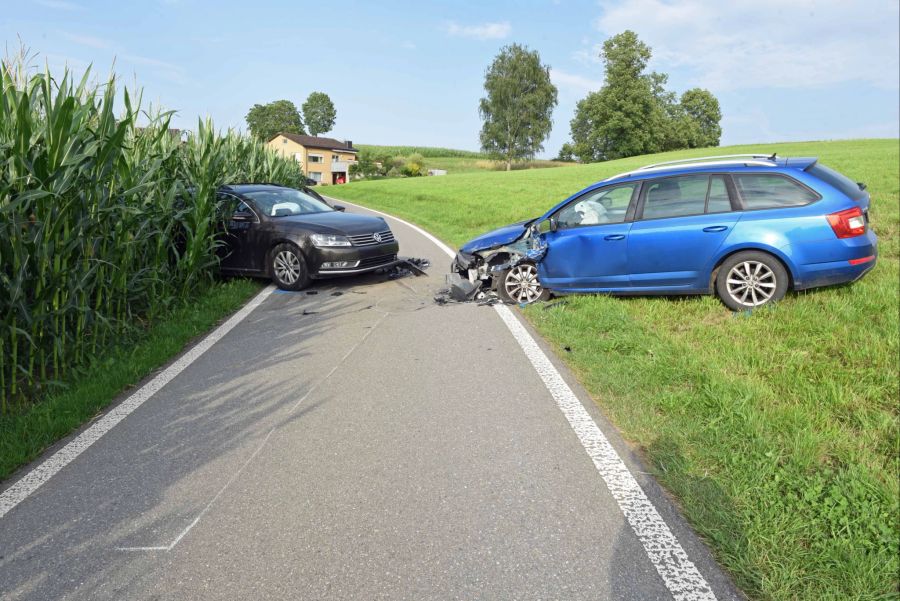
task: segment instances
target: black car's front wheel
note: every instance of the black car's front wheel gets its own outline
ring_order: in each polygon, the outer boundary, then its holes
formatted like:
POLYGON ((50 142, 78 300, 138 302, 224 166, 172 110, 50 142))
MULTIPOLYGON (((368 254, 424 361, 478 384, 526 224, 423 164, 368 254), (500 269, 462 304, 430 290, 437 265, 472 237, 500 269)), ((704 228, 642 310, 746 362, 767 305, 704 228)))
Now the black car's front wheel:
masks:
POLYGON ((292 244, 282 243, 273 248, 269 254, 269 272, 272 279, 279 288, 284 290, 295 291, 301 290, 308 285, 310 280, 304 257, 299 249, 292 244))
POLYGON ((523 262, 500 274, 498 289, 502 297, 520 304, 528 304, 539 301, 545 301, 549 299, 551 293, 543 287, 539 280, 536 266, 532 263, 523 262))

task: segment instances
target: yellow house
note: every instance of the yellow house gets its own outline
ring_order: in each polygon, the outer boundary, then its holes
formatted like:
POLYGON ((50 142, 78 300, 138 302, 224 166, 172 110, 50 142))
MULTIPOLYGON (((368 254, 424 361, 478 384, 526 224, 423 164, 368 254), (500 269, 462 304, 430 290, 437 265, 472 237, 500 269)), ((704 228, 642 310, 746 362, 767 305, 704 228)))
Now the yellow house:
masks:
POLYGON ((348 182, 350 177, 349 168, 351 164, 357 160, 357 150, 353 148, 351 141, 342 142, 335 139, 288 133, 278 133, 268 141, 267 145, 279 152, 282 156, 291 157, 300 162, 303 172, 310 178, 322 185, 342 183, 348 182))

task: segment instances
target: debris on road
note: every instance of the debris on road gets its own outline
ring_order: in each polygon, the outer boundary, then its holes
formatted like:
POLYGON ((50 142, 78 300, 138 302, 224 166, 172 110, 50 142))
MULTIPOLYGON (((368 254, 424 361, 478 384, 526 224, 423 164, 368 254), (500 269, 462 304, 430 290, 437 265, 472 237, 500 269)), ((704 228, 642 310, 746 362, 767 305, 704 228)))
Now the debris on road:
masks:
POLYGON ((426 275, 425 270, 430 266, 430 262, 426 259, 409 257, 400 257, 397 261, 385 270, 388 280, 398 279, 412 275, 419 276, 426 275))
POLYGON ((514 304, 503 300, 492 288, 484 289, 484 281, 480 280, 472 281, 463 277, 458 273, 451 273, 446 275, 447 288, 440 290, 434 298, 434 302, 439 305, 445 305, 451 303, 461 303, 472 302, 478 305, 489 306, 502 303, 507 304, 514 304))

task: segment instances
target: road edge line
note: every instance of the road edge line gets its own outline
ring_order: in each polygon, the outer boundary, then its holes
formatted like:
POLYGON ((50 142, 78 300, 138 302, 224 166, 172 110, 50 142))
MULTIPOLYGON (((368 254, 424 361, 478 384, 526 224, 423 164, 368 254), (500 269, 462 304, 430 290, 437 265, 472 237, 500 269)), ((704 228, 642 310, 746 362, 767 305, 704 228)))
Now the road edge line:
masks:
POLYGON ((123 401, 111 409, 101 418, 52 455, 33 468, 0 494, 0 519, 27 498, 51 478, 71 462, 172 380, 242 321, 274 291, 275 287, 269 284, 248 303, 175 361, 123 401))
MULTIPOLYGON (((495 305, 494 309, 523 351, 573 430, 644 549, 649 559, 676 601, 717 601, 712 588, 689 557, 676 537, 612 445, 559 372, 516 315, 505 305, 495 305)), ((452 259, 456 254, 450 247, 422 228, 401 218, 360 205, 341 200, 346 203, 399 221, 432 241, 452 259)))

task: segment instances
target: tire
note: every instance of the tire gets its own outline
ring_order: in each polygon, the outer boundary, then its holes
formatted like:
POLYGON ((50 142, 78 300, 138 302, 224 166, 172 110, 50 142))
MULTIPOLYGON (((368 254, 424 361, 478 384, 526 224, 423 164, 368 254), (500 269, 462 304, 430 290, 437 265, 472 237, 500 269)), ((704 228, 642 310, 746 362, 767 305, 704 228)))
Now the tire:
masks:
POLYGON ((535 302, 548 300, 550 296, 550 291, 542 287, 538 279, 536 266, 529 262, 523 262, 501 273, 498 277, 497 290, 500 297, 505 300, 520 304, 529 304, 535 302))
POLYGON ((787 270, 779 260, 770 254, 759 251, 745 251, 734 254, 723 262, 719 268, 716 278, 716 292, 722 302, 733 311, 744 311, 759 308, 777 302, 785 296, 789 286, 789 278, 787 270))
POLYGON ((268 256, 268 268, 271 279, 281 290, 298 291, 309 285, 310 280, 305 260, 301 252, 294 244, 283 243, 273 247, 268 256))

